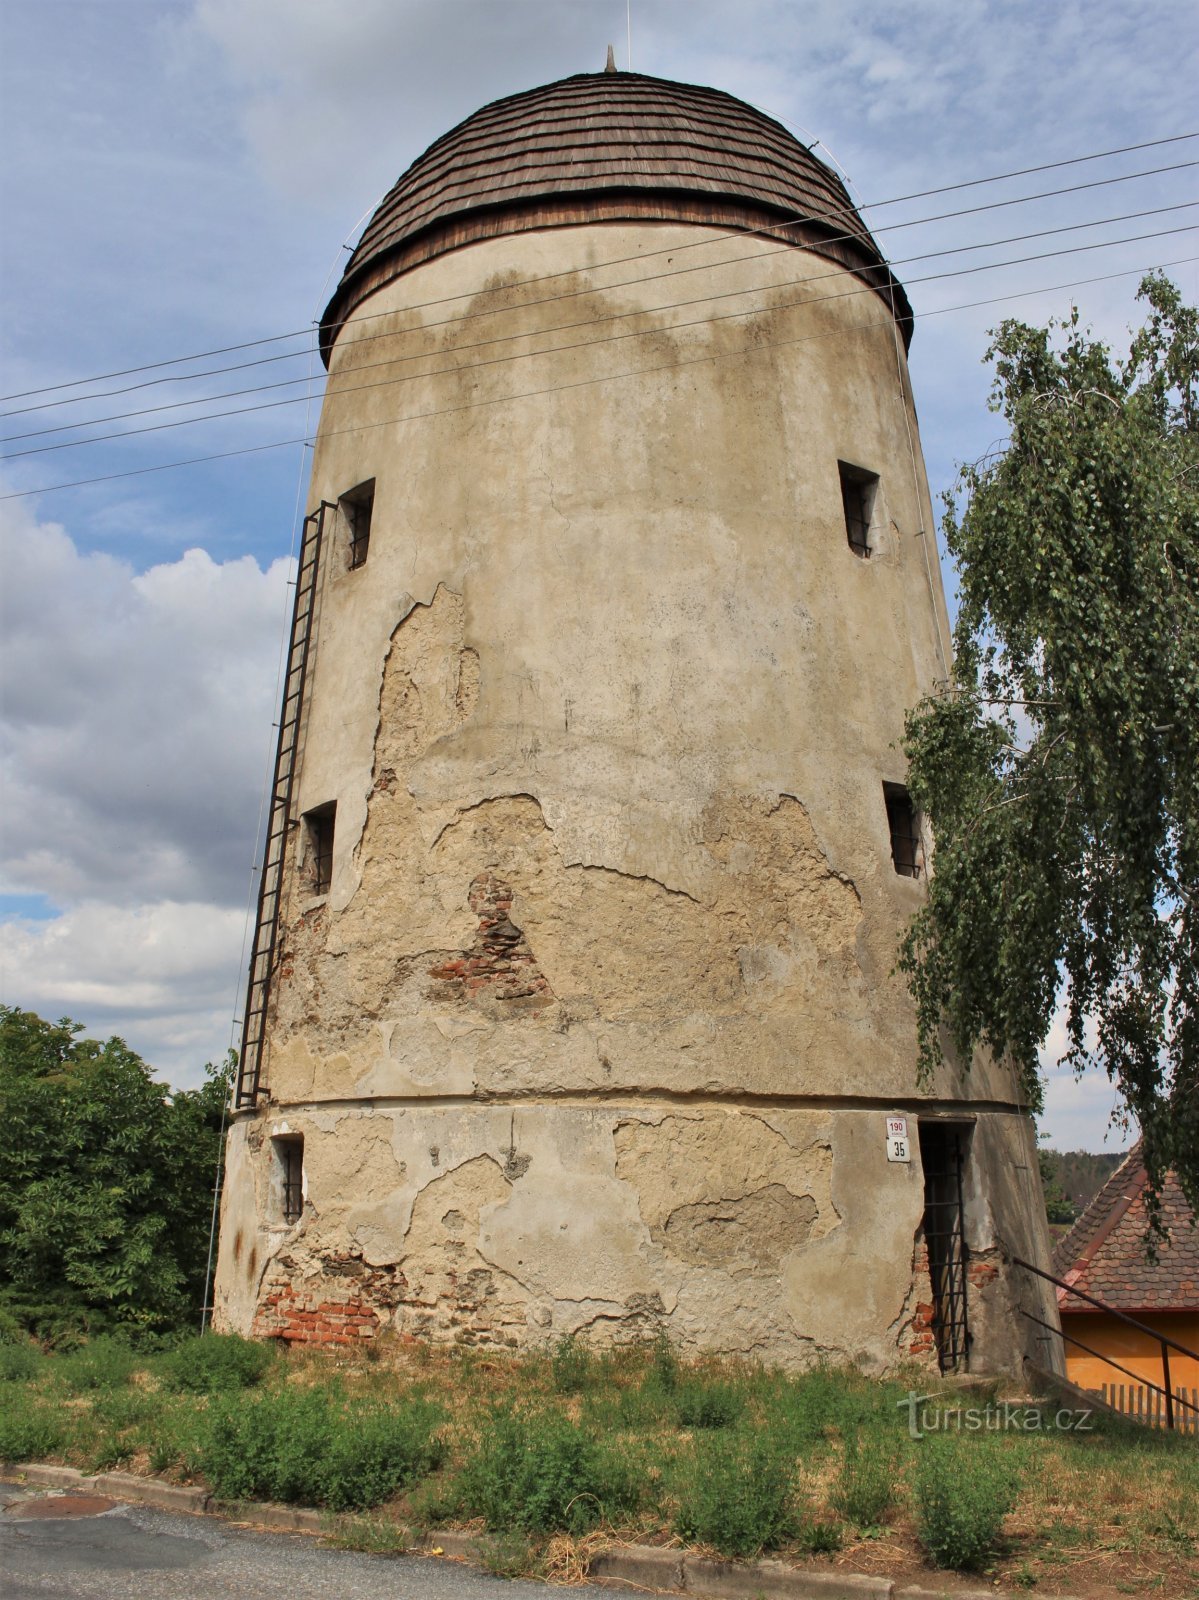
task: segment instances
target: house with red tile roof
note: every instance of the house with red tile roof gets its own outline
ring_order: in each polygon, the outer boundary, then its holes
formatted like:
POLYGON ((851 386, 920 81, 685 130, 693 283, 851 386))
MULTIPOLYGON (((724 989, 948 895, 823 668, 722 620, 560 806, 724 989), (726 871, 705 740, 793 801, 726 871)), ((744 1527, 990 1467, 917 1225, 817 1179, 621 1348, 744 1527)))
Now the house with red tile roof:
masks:
POLYGON ((1170 1388, 1192 1399, 1199 1386, 1199 1227, 1174 1173, 1168 1173, 1161 1197, 1161 1216, 1170 1240, 1157 1242, 1152 1260, 1148 1253, 1149 1214, 1146 1199, 1146 1173, 1137 1144, 1054 1249, 1054 1272, 1065 1284, 1111 1309, 1103 1311, 1066 1289, 1057 1290, 1069 1379, 1083 1387, 1100 1392, 1122 1384, 1129 1390, 1140 1382, 1163 1385, 1162 1348, 1156 1332, 1197 1354, 1188 1357, 1175 1348, 1169 1351, 1170 1388), (1146 1331, 1129 1326, 1110 1312, 1120 1312, 1144 1325, 1146 1331), (1126 1369, 1118 1372, 1104 1357, 1126 1369))

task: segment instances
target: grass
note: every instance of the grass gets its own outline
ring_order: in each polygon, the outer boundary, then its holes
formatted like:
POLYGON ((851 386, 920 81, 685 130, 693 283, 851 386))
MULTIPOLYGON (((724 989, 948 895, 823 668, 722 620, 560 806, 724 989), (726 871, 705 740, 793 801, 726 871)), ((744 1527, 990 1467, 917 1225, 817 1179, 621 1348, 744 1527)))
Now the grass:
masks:
POLYGON ((465 1526, 495 1573, 578 1577, 600 1543, 683 1543, 729 1559, 766 1553, 917 1580, 932 1567, 980 1573, 1009 1586, 1107 1595, 1199 1592, 1199 1450, 1195 1442, 1099 1419, 1092 1433, 942 1433, 911 1440, 903 1402, 908 1383, 822 1368, 802 1376, 712 1360, 683 1361, 664 1343, 596 1350, 574 1340, 526 1357, 383 1342, 374 1352, 285 1354, 237 1339, 206 1336, 165 1352, 138 1352, 101 1338, 69 1354, 44 1356, 35 1346, 0 1342, 0 1459, 58 1459, 92 1471, 114 1467, 179 1482, 202 1481, 224 1499, 270 1498, 325 1507, 336 1516, 330 1540, 343 1547, 394 1555, 409 1547, 412 1529, 465 1526))

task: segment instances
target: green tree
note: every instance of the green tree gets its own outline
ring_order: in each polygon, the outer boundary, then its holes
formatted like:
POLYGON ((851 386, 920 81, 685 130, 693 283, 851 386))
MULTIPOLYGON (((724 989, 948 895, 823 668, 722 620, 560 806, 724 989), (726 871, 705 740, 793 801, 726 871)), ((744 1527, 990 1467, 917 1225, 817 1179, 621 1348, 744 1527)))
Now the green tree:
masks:
POLYGON ((176 1093, 154 1080, 147 1065, 117 1037, 103 1043, 79 1037, 83 1027, 65 1018, 54 1024, 16 1008, 0 1006, 0 1304, 27 1326, 50 1338, 67 1329, 126 1328, 153 1332, 183 1326, 198 1316, 203 1295, 214 1180, 229 1067, 210 1068, 203 1089, 176 1093))
POLYGON ((1038 1152, 1039 1170, 1048 1222, 1052 1224, 1070 1224, 1076 1220, 1077 1212, 1071 1200, 1063 1188, 1060 1175, 1060 1158, 1056 1152, 1041 1148, 1038 1152))
POLYGON ((1175 1166, 1193 1204, 1199 1205, 1199 974, 1196 967, 1199 822, 1199 317, 1167 280, 1154 275, 1140 285, 1150 314, 1121 361, 1072 319, 1043 329, 1008 320, 993 337, 994 407, 1008 423, 1007 446, 962 471, 957 502, 949 500, 943 526, 961 583, 952 681, 908 716, 905 740, 913 798, 933 824, 936 857, 928 898, 907 932, 899 957, 917 1003, 922 1063, 927 1071, 940 1057, 943 1028, 966 1059, 980 1043, 1015 1060, 1033 1103, 1039 1103, 1038 1051, 1060 997, 1065 999, 1071 1065, 1108 1071, 1141 1130, 1152 1185, 1175 1166))

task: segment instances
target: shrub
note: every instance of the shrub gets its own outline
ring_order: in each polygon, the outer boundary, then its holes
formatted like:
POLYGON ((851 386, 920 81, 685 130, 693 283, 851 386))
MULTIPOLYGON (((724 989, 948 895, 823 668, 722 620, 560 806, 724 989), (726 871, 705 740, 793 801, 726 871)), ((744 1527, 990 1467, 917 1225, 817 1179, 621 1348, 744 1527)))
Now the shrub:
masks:
POLYGON ((483 1516, 489 1531, 502 1532, 547 1533, 557 1531, 580 1533, 605 1517, 612 1519, 623 1511, 635 1509, 640 1497, 637 1474, 625 1455, 599 1445, 589 1432, 556 1411, 498 1407, 489 1414, 474 1437, 455 1486, 464 1514, 483 1516))
POLYGON ((276 1358, 276 1352, 271 1346, 233 1334, 209 1333, 188 1338, 162 1359, 158 1369, 164 1387, 176 1391, 209 1394, 239 1390, 259 1383, 276 1358))
POLYGON ((916 1477, 917 1522, 920 1542, 936 1566, 971 1571, 982 1569, 997 1544, 1003 1519, 1013 1507, 1018 1490, 1018 1475, 1010 1462, 980 1442, 968 1444, 953 1438, 928 1438, 922 1443, 916 1477))
POLYGON ((344 1402, 323 1390, 283 1390, 250 1398, 240 1394, 219 1396, 213 1400, 196 1461, 218 1496, 234 1500, 261 1497, 289 1502, 328 1506, 337 1511, 369 1509, 433 1470, 441 1462, 445 1450, 436 1434, 440 1414, 422 1400, 394 1406, 344 1402))
POLYGON ((697 1445, 682 1476, 676 1531, 686 1540, 712 1545, 724 1556, 749 1557, 778 1544, 791 1526, 792 1464, 776 1443, 762 1435, 718 1433, 697 1445))
POLYGON ((897 1464, 895 1449, 880 1437, 856 1431, 847 1438, 845 1454, 831 1497, 833 1506, 845 1519, 861 1528, 878 1526, 885 1522, 894 1502, 897 1464))
POLYGON ((78 1392, 118 1388, 128 1383, 139 1363, 137 1357, 126 1343, 110 1335, 103 1335, 89 1339, 87 1343, 60 1360, 59 1369, 70 1388, 78 1392))

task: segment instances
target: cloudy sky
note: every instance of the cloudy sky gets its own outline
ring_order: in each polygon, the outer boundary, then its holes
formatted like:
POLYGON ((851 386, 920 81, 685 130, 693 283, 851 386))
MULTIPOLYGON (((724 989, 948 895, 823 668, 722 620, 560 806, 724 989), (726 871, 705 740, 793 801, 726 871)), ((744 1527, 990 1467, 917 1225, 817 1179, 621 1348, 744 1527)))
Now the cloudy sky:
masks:
MULTIPOLYGON (((2 271, 0 446, 5 768, 0 845, 0 990, 4 1001, 81 1020, 94 1035, 117 1032, 175 1083, 193 1083, 230 1042, 241 997, 246 917, 294 530, 307 485, 304 438, 315 424, 320 391, 310 334, 366 212, 429 141, 489 99, 602 65, 609 40, 628 65, 626 0, 0 0, 2 271), (188 406, 179 403, 287 380, 291 387, 188 406), (196 415, 288 402, 200 422, 196 415), (205 455, 223 460, 145 471, 205 455)), ((987 406, 986 329, 1004 315, 1063 316, 1072 302, 1116 346, 1126 340, 1140 270, 1164 262, 1191 299, 1197 295, 1199 139, 1083 158, 1194 132, 1199 32, 1192 0, 1133 7, 1121 0, 909 0, 631 0, 633 68, 726 89, 771 112, 840 169, 907 287, 918 314, 912 367, 934 495, 997 437, 987 406), (1047 166, 995 184, 975 180, 1047 166)), ((1077 1084, 1051 1074, 1045 1129, 1059 1146, 1102 1148, 1113 1096, 1105 1080, 1077 1084)))

